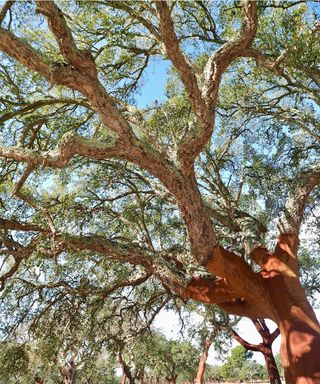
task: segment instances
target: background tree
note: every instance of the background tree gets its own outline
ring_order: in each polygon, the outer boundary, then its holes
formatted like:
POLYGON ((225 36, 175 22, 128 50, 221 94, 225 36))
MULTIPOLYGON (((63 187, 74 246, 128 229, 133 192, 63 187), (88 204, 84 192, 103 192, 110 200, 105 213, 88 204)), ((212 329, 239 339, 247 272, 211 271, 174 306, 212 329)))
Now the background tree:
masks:
POLYGON ((150 361, 150 365, 152 369, 152 375, 157 378, 165 378, 168 383, 175 384, 178 378, 182 380, 182 382, 189 381, 193 381, 196 375, 197 369, 198 352, 188 341, 167 340, 163 337, 156 339, 157 344, 156 345, 150 361))
POLYGON ((254 379, 261 379, 266 378, 266 372, 264 368, 259 364, 254 361, 250 360, 252 356, 252 352, 247 350, 241 345, 239 345, 231 350, 231 354, 228 358, 226 363, 222 366, 221 371, 221 375, 224 380, 230 380, 235 381, 239 379, 248 381, 248 380, 252 381, 254 379))
MULTIPOLYGON (((267 371, 269 377, 270 383, 275 384, 280 384, 281 382, 280 374, 273 353, 272 349, 272 345, 274 341, 279 334, 279 329, 277 328, 272 332, 270 332, 269 328, 264 320, 265 319, 253 319, 252 321, 255 327, 260 335, 262 339, 262 343, 258 344, 249 343, 240 336, 235 330, 231 329, 229 334, 242 345, 246 350, 251 351, 257 351, 262 353, 264 357, 267 371)), ((259 368, 256 372, 262 372, 259 368)), ((254 371, 253 366, 252 369, 254 371)))

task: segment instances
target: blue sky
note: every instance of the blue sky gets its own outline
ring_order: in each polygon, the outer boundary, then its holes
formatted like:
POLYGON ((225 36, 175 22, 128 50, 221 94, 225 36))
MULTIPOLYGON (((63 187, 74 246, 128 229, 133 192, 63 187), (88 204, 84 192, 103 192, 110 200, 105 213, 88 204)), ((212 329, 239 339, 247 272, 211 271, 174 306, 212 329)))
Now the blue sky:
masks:
POLYGON ((135 97, 138 107, 142 108, 150 104, 156 100, 160 102, 165 99, 165 86, 167 79, 167 72, 170 66, 170 62, 159 58, 152 58, 149 64, 144 73, 142 80, 142 85, 135 97))

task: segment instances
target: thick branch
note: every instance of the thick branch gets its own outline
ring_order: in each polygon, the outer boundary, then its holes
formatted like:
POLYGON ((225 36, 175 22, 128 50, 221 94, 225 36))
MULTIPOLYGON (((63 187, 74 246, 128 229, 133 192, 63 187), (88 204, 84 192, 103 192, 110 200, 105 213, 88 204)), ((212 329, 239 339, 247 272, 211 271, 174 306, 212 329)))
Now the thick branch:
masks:
MULTIPOLYGON (((41 9, 45 12, 56 38, 67 40, 59 42, 60 48, 64 51, 69 63, 74 63, 74 65, 60 64, 56 66, 51 66, 50 72, 47 66, 29 46, 14 37, 0 46, 4 50, 25 65, 49 78, 53 83, 65 85, 84 94, 98 113, 103 123, 118 134, 117 147, 109 146, 82 138, 66 138, 55 152, 39 153, 16 147, 10 148, 0 147, 0 156, 7 158, 30 163, 36 166, 64 167, 72 156, 76 154, 101 159, 113 156, 121 156, 149 171, 153 175, 158 178, 175 197, 180 210, 187 226, 193 253, 202 262, 207 259, 215 243, 214 233, 210 218, 205 209, 193 175, 188 178, 184 178, 174 164, 164 157, 150 146, 136 138, 129 124, 115 106, 112 99, 105 89, 93 75, 93 71, 89 71, 78 63, 80 56, 62 13, 51 3, 41 2, 41 9), (71 50, 70 57, 66 48, 71 50), (32 59, 30 65, 29 55, 32 59)), ((4 36, 12 35, 4 31, 4 36)))
POLYGON ((89 52, 81 51, 77 48, 71 32, 66 22, 62 12, 53 1, 37 1, 38 5, 38 11, 47 17, 49 26, 55 37, 59 46, 61 52, 67 62, 77 69, 85 71, 86 73, 95 78, 97 74, 94 60, 89 52))
POLYGON ((204 108, 204 104, 198 84, 196 76, 190 64, 188 63, 186 58, 180 50, 179 42, 175 32, 170 10, 166 1, 157 1, 155 2, 159 16, 160 29, 161 31, 163 41, 169 58, 177 70, 185 86, 186 90, 195 112, 200 111, 204 108))
POLYGON ((205 103, 201 93, 197 78, 193 69, 180 49, 179 42, 175 32, 170 10, 166 1, 157 1, 155 2, 159 16, 160 27, 164 44, 169 58, 177 70, 184 85, 193 110, 197 117, 197 122, 196 127, 190 129, 187 135, 183 140, 178 151, 178 157, 184 172, 190 172, 193 165, 194 161, 203 147, 209 140, 213 131, 214 121, 214 114, 205 103))
POLYGON ((148 268, 151 266, 150 257, 147 250, 142 253, 142 249, 131 244, 121 244, 107 239, 101 236, 83 236, 79 237, 70 235, 57 235, 56 239, 58 247, 64 247, 67 249, 75 249, 94 252, 106 255, 111 259, 125 261, 138 265, 142 265, 148 268))
POLYGON ((257 6, 255 1, 246 1, 243 7, 244 15, 242 26, 235 39, 225 44, 213 54, 206 65, 203 73, 205 85, 202 94, 199 89, 197 79, 192 69, 180 51, 177 38, 174 32, 172 21, 168 7, 165 2, 160 1, 156 2, 162 25, 164 40, 169 57, 177 69, 185 86, 197 118, 197 123, 194 128, 190 129, 180 146, 178 153, 178 157, 183 168, 187 173, 191 169, 195 159, 211 137, 214 127, 214 111, 216 106, 218 91, 222 75, 230 64, 238 57, 242 55, 243 50, 249 47, 252 43, 256 33, 258 21, 257 18, 257 6))
POLYGON ((259 306, 251 303, 247 300, 240 298, 230 301, 218 304, 223 310, 230 314, 233 314, 239 316, 245 316, 252 319, 259 317, 263 317, 271 319, 276 321, 276 317, 274 313, 268 308, 263 306, 263 303, 259 306))
POLYGON ((0 229, 7 230, 26 231, 30 231, 41 232, 45 231, 41 227, 35 224, 30 223, 26 223, 15 220, 12 220, 0 218, 0 229))
POLYGON ((237 332, 232 329, 228 332, 230 332, 231 337, 238 341, 240 344, 248 350, 255 351, 260 351, 260 345, 253 344, 248 342, 241 337, 237 332))
MULTIPOLYGON (((271 304, 271 300, 267 294, 266 283, 260 275, 255 273, 247 263, 240 257, 233 253, 226 250, 219 246, 216 246, 213 251, 212 255, 207 264, 207 270, 214 275, 219 276, 226 279, 237 295, 238 300, 236 301, 225 300, 225 303, 219 303, 219 305, 233 307, 235 311, 242 311, 251 314, 241 314, 252 318, 263 317, 273 318, 273 308, 271 304)), ((239 314, 239 312, 233 312, 231 313, 239 314)))
POLYGON ((33 49, 30 45, 18 38, 10 32, 0 28, 0 49, 7 54, 20 62, 27 67, 36 72, 40 73, 48 79, 50 78, 50 72, 49 65, 41 55, 33 49))
POLYGON ((122 153, 122 149, 111 145, 109 146, 93 139, 88 139, 78 136, 68 134, 63 137, 58 148, 55 150, 45 152, 35 151, 26 148, 16 147, 6 147, 0 146, 0 157, 28 163, 34 166, 44 166, 54 168, 62 168, 66 166, 68 162, 73 156, 78 155, 94 158, 101 159, 118 156, 122 153))
POLYGON ((204 303, 211 304, 218 304, 238 297, 239 293, 234 290, 228 282, 227 279, 222 279, 214 280, 211 278, 197 277, 192 279, 188 285, 184 295, 185 298, 190 298, 204 303))
POLYGON ((250 47, 254 39, 258 25, 257 10, 257 5, 256 1, 246 0, 243 6, 243 10, 244 16, 242 26, 236 37, 231 41, 226 43, 213 54, 208 61, 204 69, 205 83, 205 87, 204 92, 206 101, 210 106, 211 108, 215 108, 216 104, 218 90, 222 75, 227 68, 234 60, 242 55, 244 50, 250 47))
POLYGON ((314 188, 320 184, 320 164, 317 164, 311 169, 298 175, 297 178, 298 183, 296 187, 289 195, 285 208, 284 212, 280 220, 279 224, 280 234, 293 234, 298 236, 305 208, 309 197, 314 188))

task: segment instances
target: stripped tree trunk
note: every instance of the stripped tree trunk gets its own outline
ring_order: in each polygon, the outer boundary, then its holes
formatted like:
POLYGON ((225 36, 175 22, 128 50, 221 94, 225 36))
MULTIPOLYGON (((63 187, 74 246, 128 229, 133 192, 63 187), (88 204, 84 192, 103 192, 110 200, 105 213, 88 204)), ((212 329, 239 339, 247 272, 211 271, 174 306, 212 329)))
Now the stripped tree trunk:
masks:
POLYGON ((279 330, 278 328, 273 332, 271 333, 264 320, 265 319, 254 319, 252 321, 262 338, 263 342, 259 344, 252 344, 246 341, 238 334, 233 330, 230 331, 231 336, 236 340, 244 347, 248 350, 261 352, 264 356, 267 370, 270 381, 271 384, 280 384, 281 382, 280 376, 273 354, 272 350, 272 346, 273 342, 279 334, 279 330))
POLYGON ((126 376, 124 372, 122 375, 121 384, 126 384, 126 376))
POLYGON ((200 357, 197 374, 196 379, 196 384, 202 384, 203 382, 206 365, 206 363, 208 356, 209 350, 212 343, 212 339, 213 338, 209 337, 205 340, 202 353, 200 357))
POLYGON ((167 377, 168 384, 176 384, 177 376, 173 377, 167 377))
POLYGON ((63 376, 63 383, 66 384, 75 384, 77 375, 76 368, 74 362, 68 362, 68 365, 60 370, 63 376))
POLYGON ((208 272, 222 277, 220 280, 212 280, 205 278, 195 278, 188 286, 188 296, 203 302, 211 303, 215 302, 228 312, 234 314, 251 318, 270 318, 278 325, 282 340, 281 345, 281 357, 285 372, 285 379, 288 384, 320 384, 320 361, 319 357, 320 345, 320 330, 319 323, 306 297, 298 277, 297 244, 297 237, 293 235, 287 235, 282 234, 273 253, 262 247, 255 248, 251 254, 252 259, 263 268, 260 272, 255 273, 242 258, 218 246, 214 250, 212 256, 207 265, 208 272), (229 300, 223 301, 229 293, 231 297, 229 300))

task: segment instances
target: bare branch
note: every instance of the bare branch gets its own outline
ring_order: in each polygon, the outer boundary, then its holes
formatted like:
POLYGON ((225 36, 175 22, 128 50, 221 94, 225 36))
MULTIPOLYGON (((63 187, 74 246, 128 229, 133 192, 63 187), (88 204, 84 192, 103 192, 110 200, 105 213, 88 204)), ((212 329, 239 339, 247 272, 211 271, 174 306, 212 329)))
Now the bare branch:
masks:
POLYGON ((148 280, 151 276, 153 274, 149 273, 147 273, 134 279, 130 279, 126 280, 126 279, 117 284, 115 284, 109 287, 101 289, 101 293, 100 300, 103 300, 112 293, 120 288, 129 287, 134 287, 142 284, 148 280))
POLYGON ((106 256, 112 260, 126 261, 134 265, 141 265, 146 268, 146 270, 158 277, 164 285, 179 294, 184 291, 187 283, 187 277, 180 273, 181 277, 179 274, 170 264, 170 257, 165 258, 164 255, 159 255, 155 252, 149 250, 149 249, 140 247, 133 244, 126 244, 109 240, 101 236, 83 236, 79 237, 65 234, 64 235, 56 234, 57 247, 60 249, 74 249, 94 252, 106 255, 106 256))
POLYGON ((4 4, 0 11, 0 27, 6 15, 8 10, 10 10, 11 6, 12 6, 14 2, 15 1, 7 0, 4 4))
POLYGON ((278 58, 270 57, 264 55, 260 52, 253 48, 248 48, 243 51, 242 55, 243 57, 247 57, 254 58, 259 65, 272 72, 276 74, 281 75, 283 72, 283 68, 282 64, 286 57, 285 53, 279 56, 278 58))
MULTIPOLYGON (((253 48, 249 48, 244 50, 242 56, 255 59, 256 63, 262 67, 278 75, 282 75, 285 79, 289 80, 291 78, 285 72, 286 66, 291 66, 288 59, 288 55, 287 51, 283 51, 278 57, 274 56, 266 55, 253 48)), ((317 68, 311 68, 302 64, 295 64, 295 68, 303 72, 309 76, 318 86, 320 82, 320 70, 317 68)))
POLYGON ((38 109, 44 106, 60 104, 64 105, 69 105, 74 104, 83 106, 89 109, 90 105, 83 100, 79 99, 79 100, 75 99, 61 98, 58 99, 54 98, 46 98, 48 99, 39 100, 29 103, 23 103, 20 108, 11 112, 5 113, 0 117, 0 124, 1 124, 10 119, 16 116, 23 115, 33 112, 38 109))
POLYGON ((230 329, 229 332, 230 336, 240 343, 240 344, 248 350, 255 351, 260 351, 260 345, 253 344, 248 342, 241 337, 237 332, 232 329, 230 329))
POLYGON ((0 276, 0 291, 4 289, 5 284, 18 270, 20 265, 23 260, 28 258, 36 248, 37 244, 42 239, 43 233, 33 238, 27 246, 23 246, 17 242, 11 239, 7 242, 3 237, 1 240, 4 245, 8 248, 8 253, 14 258, 14 262, 9 271, 0 276))
MULTIPOLYGON (((114 8, 123 10, 125 11, 137 20, 159 41, 161 41, 161 36, 156 28, 150 21, 145 18, 137 11, 133 8, 128 5, 131 3, 120 1, 109 0, 105 0, 105 4, 109 5, 114 8)), ((147 3, 142 3, 142 6, 146 8, 147 8, 153 15, 154 11, 151 7, 149 7, 147 3)))

